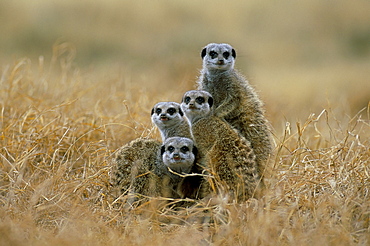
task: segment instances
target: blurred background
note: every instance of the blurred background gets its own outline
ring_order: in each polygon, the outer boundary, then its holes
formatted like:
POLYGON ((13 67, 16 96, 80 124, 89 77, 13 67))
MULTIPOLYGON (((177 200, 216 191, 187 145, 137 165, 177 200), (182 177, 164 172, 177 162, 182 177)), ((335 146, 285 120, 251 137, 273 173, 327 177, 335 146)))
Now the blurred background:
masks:
POLYGON ((55 1, 49 0, 1 0, 0 5, 0 63, 2 72, 8 64, 12 64, 19 59, 27 56, 36 67, 41 56, 48 62, 52 59, 53 49, 56 45, 68 43, 68 53, 74 67, 93 77, 101 76, 103 82, 121 77, 128 83, 157 89, 158 93, 164 90, 173 90, 173 98, 167 94, 163 101, 172 100, 179 101, 182 94, 189 89, 193 89, 202 64, 200 54, 202 47, 211 42, 224 42, 233 45, 238 53, 236 66, 256 88, 265 103, 268 117, 276 128, 284 119, 293 120, 308 116, 312 112, 318 114, 325 108, 342 111, 351 116, 367 106, 370 98, 370 0, 335 0, 269 1, 265 0, 233 1, 204 0, 170 1, 161 0, 151 1, 131 1, 109 0, 100 1, 74 0, 55 1))

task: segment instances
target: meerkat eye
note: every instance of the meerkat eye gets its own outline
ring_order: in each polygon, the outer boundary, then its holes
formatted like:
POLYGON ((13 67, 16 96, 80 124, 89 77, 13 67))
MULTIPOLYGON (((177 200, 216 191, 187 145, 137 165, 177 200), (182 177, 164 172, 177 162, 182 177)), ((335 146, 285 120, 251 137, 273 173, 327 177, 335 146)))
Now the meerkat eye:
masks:
POLYGON ((218 54, 214 51, 210 51, 209 54, 212 59, 217 58, 218 54))
POLYGON ((168 112, 171 116, 172 115, 176 113, 176 109, 174 108, 170 108, 167 110, 167 114, 168 112))
POLYGON ((191 98, 189 97, 185 97, 184 101, 187 105, 191 100, 191 98))
POLYGON ((183 148, 182 146, 180 150, 184 153, 188 152, 190 150, 187 146, 183 146, 183 148))
POLYGON ((172 153, 175 149, 173 146, 170 146, 166 149, 172 153))
POLYGON ((156 114, 158 114, 159 115, 162 111, 160 108, 158 108, 155 110, 156 114))
POLYGON ((204 97, 197 97, 196 100, 197 103, 201 104, 205 102, 205 101, 204 97))
POLYGON ((223 55, 224 58, 227 59, 228 59, 228 58, 230 55, 230 53, 228 52, 224 52, 223 55))

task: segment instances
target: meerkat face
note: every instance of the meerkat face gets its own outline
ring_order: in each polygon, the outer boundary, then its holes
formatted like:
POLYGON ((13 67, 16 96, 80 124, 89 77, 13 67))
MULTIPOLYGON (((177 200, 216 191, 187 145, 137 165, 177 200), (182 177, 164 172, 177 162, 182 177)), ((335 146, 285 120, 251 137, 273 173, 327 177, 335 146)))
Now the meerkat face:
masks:
POLYGON ((190 173, 192 167, 194 163, 197 153, 197 149, 194 145, 193 141, 189 138, 175 137, 171 137, 166 140, 161 148, 161 154, 163 162, 165 165, 174 171, 180 173, 190 173))
POLYGON ((186 116, 192 124, 197 119, 206 116, 210 114, 212 109, 213 103, 213 99, 210 93, 200 90, 192 90, 185 93, 182 99, 181 107, 186 116))
POLYGON ((203 68, 205 68, 208 70, 213 70, 224 71, 228 70, 233 69, 236 56, 236 53, 234 49, 228 44, 221 43, 223 44, 210 43, 201 51, 201 56, 203 60, 203 68))
POLYGON ((180 122, 184 120, 183 115, 184 115, 181 109, 179 104, 175 102, 158 102, 153 108, 151 112, 151 118, 153 123, 157 125, 160 129, 171 126, 179 124, 180 122))

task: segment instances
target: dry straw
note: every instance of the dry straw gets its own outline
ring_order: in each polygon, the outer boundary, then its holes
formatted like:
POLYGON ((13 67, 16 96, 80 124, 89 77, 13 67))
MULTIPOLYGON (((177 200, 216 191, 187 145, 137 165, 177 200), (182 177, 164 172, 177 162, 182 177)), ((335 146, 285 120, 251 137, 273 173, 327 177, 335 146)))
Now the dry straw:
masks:
POLYGON ((81 245, 209 245, 368 245, 370 241, 370 192, 369 107, 353 117, 349 117, 344 114, 336 115, 329 109, 324 109, 318 116, 311 114, 304 123, 297 122, 294 127, 288 122, 283 134, 275 133, 276 148, 275 155, 270 161, 271 167, 266 174, 266 192, 260 200, 252 199, 242 204, 228 203, 221 197, 206 204, 200 200, 190 207, 176 208, 176 203, 193 201, 143 197, 147 202, 134 209, 125 206, 125 193, 120 197, 116 196, 109 177, 114 151, 121 145, 138 136, 157 136, 148 122, 148 112, 154 102, 149 100, 142 90, 126 84, 124 94, 117 95, 115 81, 102 81, 80 71, 72 65, 74 50, 65 44, 56 46, 49 68, 41 57, 36 69, 30 60, 24 59, 3 68, 0 83, 0 245, 81 245), (140 95, 142 101, 136 105, 123 99, 140 95), (109 97, 122 98, 113 105, 109 97))

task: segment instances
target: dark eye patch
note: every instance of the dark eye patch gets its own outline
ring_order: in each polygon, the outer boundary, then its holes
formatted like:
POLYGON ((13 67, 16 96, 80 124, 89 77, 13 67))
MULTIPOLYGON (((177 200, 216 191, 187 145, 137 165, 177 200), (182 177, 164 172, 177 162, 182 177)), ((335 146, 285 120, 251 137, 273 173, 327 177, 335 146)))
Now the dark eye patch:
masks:
POLYGON ((217 58, 218 54, 214 51, 210 51, 209 54, 212 59, 217 58))
POLYGON ((190 150, 187 146, 183 146, 183 148, 182 146, 180 150, 184 153, 188 152, 190 150))
POLYGON ((205 102, 205 101, 204 97, 197 97, 196 100, 197 103, 201 104, 205 102))
POLYGON ((168 113, 171 115, 175 114, 177 112, 175 108, 170 108, 167 110, 167 114, 168 113))
POLYGON ((158 108, 154 111, 157 112, 155 113, 159 115, 162 111, 162 109, 158 108))
POLYGON ((223 55, 224 58, 227 59, 228 59, 228 58, 230 55, 230 53, 228 52, 224 52, 223 55))
POLYGON ((184 101, 187 105, 191 100, 191 98, 189 97, 185 97, 184 101))
POLYGON ((175 149, 173 146, 170 146, 166 149, 172 153, 175 149))
POLYGON ((181 108, 179 108, 179 113, 182 117, 184 115, 183 110, 182 112, 181 108))

